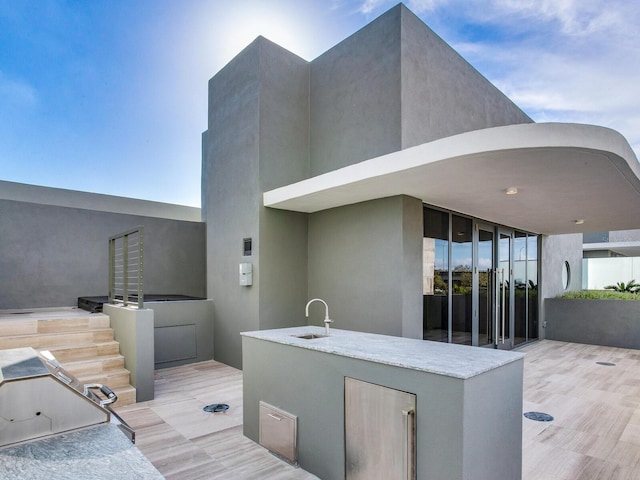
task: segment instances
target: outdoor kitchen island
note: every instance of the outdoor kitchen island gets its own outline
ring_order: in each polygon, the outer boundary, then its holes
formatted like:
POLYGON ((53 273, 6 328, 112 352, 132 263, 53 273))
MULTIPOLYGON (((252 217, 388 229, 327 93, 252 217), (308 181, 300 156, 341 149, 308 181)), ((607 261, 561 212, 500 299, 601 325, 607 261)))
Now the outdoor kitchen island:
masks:
MULTIPOLYGON (((326 480, 347 478, 346 472, 354 470, 353 461, 347 459, 345 438, 349 436, 349 413, 345 414, 345 378, 414 394, 415 454, 412 459, 419 479, 476 480, 503 479, 516 480, 521 478, 523 354, 496 350, 334 329, 324 338, 324 328, 306 326, 243 333, 243 353, 244 435, 256 442, 260 441, 261 401, 298 418, 294 432, 298 462, 302 468, 326 480)), ((394 442, 390 433, 384 449, 410 451, 407 441, 394 442)), ((365 418, 365 432, 386 412, 378 411, 365 418)), ((372 456, 370 452, 356 452, 352 456, 372 456)), ((284 418, 279 414, 268 414, 272 419, 284 418)), ((383 451, 379 455, 379 462, 387 454, 383 451)))

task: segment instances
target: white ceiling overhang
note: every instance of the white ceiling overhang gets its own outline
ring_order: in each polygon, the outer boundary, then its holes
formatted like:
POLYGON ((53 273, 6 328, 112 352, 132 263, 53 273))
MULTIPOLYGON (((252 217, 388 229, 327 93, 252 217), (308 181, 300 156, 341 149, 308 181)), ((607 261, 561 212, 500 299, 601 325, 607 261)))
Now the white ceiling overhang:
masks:
POLYGON ((430 204, 496 223, 540 234, 557 234, 630 229, 640 228, 640 164, 625 138, 614 130, 590 125, 549 123, 532 123, 478 130, 449 137, 371 159, 263 193, 266 207, 310 213, 370 200, 400 195, 412 196, 430 204), (505 195, 509 187, 517 187, 517 195, 505 195))
POLYGON ((616 242, 594 243, 583 244, 583 251, 609 251, 621 256, 630 257, 640 257, 640 241, 632 241, 628 242, 616 242))

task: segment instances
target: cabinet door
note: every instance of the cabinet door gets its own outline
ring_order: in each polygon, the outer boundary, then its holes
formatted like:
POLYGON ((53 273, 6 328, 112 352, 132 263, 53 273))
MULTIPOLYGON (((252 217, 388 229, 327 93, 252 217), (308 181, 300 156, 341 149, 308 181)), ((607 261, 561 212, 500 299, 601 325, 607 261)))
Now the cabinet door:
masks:
POLYGON ((347 377, 345 377, 345 434, 346 480, 400 479, 405 480, 415 479, 415 417, 416 395, 347 377))
POLYGON ((259 405, 259 443, 270 451, 282 457, 295 464, 297 461, 297 417, 264 402, 260 400, 259 405))

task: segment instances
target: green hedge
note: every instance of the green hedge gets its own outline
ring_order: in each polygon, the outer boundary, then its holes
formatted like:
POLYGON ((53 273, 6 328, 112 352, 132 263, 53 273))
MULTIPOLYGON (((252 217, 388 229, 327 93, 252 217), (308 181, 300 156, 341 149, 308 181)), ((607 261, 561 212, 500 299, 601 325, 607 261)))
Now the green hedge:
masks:
POLYGON ((596 299, 619 300, 640 300, 640 294, 636 294, 627 292, 619 292, 608 290, 582 290, 580 291, 574 291, 559 295, 555 298, 568 299, 596 299))

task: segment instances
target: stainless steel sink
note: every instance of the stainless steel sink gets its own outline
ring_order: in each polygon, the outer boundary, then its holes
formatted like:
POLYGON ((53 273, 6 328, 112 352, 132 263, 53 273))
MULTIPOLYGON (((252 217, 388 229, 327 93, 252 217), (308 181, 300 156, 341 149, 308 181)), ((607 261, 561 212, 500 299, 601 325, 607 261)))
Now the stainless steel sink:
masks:
POLYGON ((323 338, 327 337, 327 335, 317 334, 309 333, 311 334, 295 335, 294 334, 295 337, 303 339, 314 339, 323 338))

